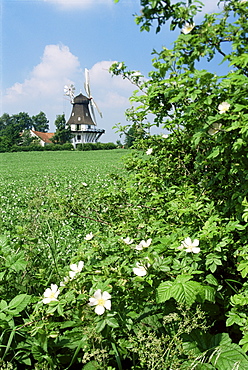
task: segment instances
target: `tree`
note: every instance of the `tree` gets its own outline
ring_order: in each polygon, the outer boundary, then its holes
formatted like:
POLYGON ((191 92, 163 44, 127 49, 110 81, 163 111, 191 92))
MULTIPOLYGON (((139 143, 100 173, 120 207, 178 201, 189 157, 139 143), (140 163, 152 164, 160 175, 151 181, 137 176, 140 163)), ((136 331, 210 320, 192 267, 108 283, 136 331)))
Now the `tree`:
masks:
POLYGON ((33 120, 32 119, 28 114, 29 113, 24 112, 20 112, 20 113, 12 115, 12 124, 14 124, 19 131, 20 132, 24 131, 22 130, 27 130, 32 129, 33 124, 33 120))
POLYGON ((67 127, 65 118, 64 114, 60 115, 57 115, 57 117, 55 121, 56 131, 54 135, 51 140, 53 143, 58 144, 63 144, 69 142, 70 142, 71 136, 71 132, 70 127, 67 127))
POLYGON ((41 111, 40 113, 35 116, 32 116, 33 124, 33 126, 36 131, 43 132, 47 132, 49 128, 49 121, 46 116, 44 112, 41 111))
POLYGON ((28 130, 32 128, 32 123, 33 123, 32 119, 28 114, 24 112, 20 112, 20 113, 10 116, 9 114, 5 113, 4 113, 0 119, 0 126, 1 146, 6 149, 4 150, 9 150, 12 146, 17 144, 17 145, 22 141, 21 134, 24 130, 28 130))
POLYGON ((131 148, 134 144, 136 140, 140 140, 141 138, 145 138, 146 134, 145 130, 141 127, 137 127, 136 125, 132 125, 125 134, 125 138, 124 143, 127 148, 131 148))

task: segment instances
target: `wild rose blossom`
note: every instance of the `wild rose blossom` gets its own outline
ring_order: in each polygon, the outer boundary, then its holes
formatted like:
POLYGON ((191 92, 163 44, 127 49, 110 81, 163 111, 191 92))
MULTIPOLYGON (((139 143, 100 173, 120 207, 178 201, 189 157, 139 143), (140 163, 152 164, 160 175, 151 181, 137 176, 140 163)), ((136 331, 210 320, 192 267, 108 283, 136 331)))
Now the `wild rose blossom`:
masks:
POLYGON ((147 148, 146 154, 148 155, 152 154, 153 150, 153 148, 149 148, 148 150, 147 148))
POLYGON ((136 263, 136 267, 133 268, 133 273, 136 275, 141 277, 146 275, 147 273, 147 269, 142 265, 138 262, 136 263))
POLYGON ((199 241, 198 239, 194 239, 194 241, 191 240, 191 238, 187 237, 178 248, 178 249, 182 250, 183 248, 187 252, 199 253, 200 252, 200 248, 198 247, 199 243, 199 241))
POLYGON ((76 274, 81 272, 84 266, 84 262, 80 260, 78 264, 71 264, 70 267, 71 271, 69 271, 69 275, 72 280, 74 278, 76 274))
POLYGON ((111 295, 106 291, 105 290, 102 294, 100 289, 99 288, 89 300, 89 305, 92 306, 96 306, 95 309, 95 313, 98 315, 102 315, 105 311, 105 309, 110 310, 111 308, 111 295))
POLYGON ((230 107, 230 104, 227 102, 223 102, 219 104, 218 107, 219 113, 222 114, 228 111, 230 107))
POLYGON ((134 248, 137 250, 143 250, 143 248, 146 248, 150 246, 152 239, 148 239, 147 241, 143 240, 134 248))
POLYGON ((130 239, 130 237, 126 237, 128 238, 123 239, 125 238, 122 238, 123 242, 128 245, 132 244, 134 241, 133 239, 130 239))
POLYGON ((222 124, 217 122, 215 123, 214 123, 208 131, 209 134, 212 135, 213 135, 219 132, 221 128, 222 124))
POLYGON ((57 285, 55 284, 51 284, 51 288, 47 288, 44 293, 44 297, 42 301, 43 301, 44 304, 48 304, 53 301, 58 301, 58 299, 57 298, 60 292, 57 285))
POLYGON ((187 23, 183 26, 182 31, 182 33, 185 34, 187 34, 191 32, 195 26, 195 24, 191 24, 187 23))
POLYGON ((94 236, 92 232, 91 232, 85 236, 84 239, 88 241, 94 238, 94 236))

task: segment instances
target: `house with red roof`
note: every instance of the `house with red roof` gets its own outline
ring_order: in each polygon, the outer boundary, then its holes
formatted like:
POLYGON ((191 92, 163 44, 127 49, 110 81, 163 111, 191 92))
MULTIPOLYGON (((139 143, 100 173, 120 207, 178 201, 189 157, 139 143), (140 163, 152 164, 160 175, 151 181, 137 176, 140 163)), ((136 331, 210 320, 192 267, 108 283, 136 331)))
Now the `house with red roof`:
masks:
POLYGON ((54 136, 54 133, 41 132, 33 130, 30 130, 30 136, 38 139, 40 143, 41 146, 43 147, 49 144, 52 144, 51 138, 54 136))

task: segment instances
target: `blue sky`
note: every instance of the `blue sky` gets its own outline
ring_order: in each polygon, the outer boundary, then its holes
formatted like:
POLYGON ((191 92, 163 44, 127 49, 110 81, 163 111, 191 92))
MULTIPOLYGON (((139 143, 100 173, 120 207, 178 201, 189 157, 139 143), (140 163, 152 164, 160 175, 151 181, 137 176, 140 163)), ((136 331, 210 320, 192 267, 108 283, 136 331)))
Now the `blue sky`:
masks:
MULTIPOLYGON (((134 88, 127 80, 123 80, 119 77, 111 77, 107 70, 114 61, 124 61, 130 69, 139 71, 147 77, 148 73, 151 69, 152 49, 160 50, 162 46, 170 47, 176 35, 169 32, 167 26, 159 34, 155 34, 155 30, 148 32, 140 32, 139 28, 135 23, 133 14, 140 14, 140 0, 120 0, 119 4, 114 4, 112 0, 2 0, 1 9, 2 26, 1 53, 1 114, 6 113, 13 114, 21 112, 26 112, 31 116, 43 111, 49 119, 51 132, 55 130, 54 122, 58 114, 64 113, 67 120, 71 114, 71 105, 64 95, 64 85, 74 83, 76 90, 76 94, 84 90, 84 68, 88 68, 90 73, 91 92, 103 115, 103 118, 97 117, 97 127, 106 129, 106 134, 100 138, 102 142, 116 142, 120 136, 111 128, 117 123, 125 124, 125 111, 130 105, 129 98, 134 88)), ((206 4, 205 11, 217 11, 217 0, 205 0, 206 4)))

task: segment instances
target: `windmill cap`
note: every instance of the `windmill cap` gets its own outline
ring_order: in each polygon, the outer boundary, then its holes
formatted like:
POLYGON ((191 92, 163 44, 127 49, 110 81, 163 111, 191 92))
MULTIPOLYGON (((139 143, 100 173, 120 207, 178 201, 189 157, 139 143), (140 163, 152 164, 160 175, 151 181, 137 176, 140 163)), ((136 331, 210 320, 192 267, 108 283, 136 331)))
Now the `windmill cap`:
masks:
POLYGON ((75 97, 74 100, 74 104, 88 104, 88 103, 90 99, 85 96, 81 93, 75 97))

